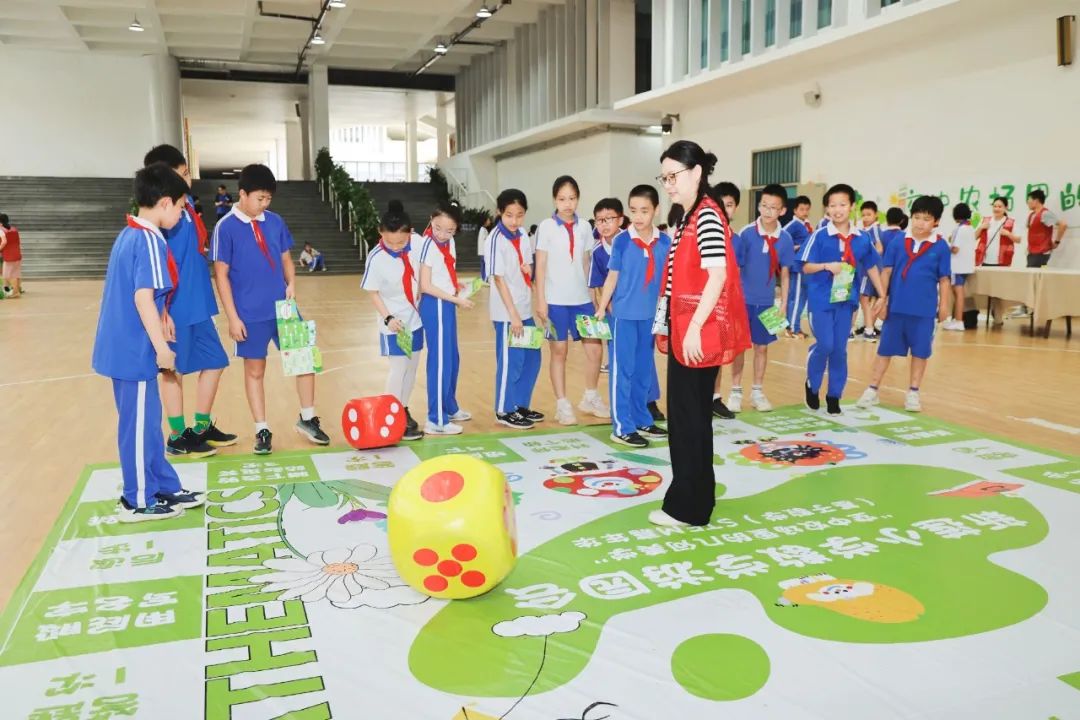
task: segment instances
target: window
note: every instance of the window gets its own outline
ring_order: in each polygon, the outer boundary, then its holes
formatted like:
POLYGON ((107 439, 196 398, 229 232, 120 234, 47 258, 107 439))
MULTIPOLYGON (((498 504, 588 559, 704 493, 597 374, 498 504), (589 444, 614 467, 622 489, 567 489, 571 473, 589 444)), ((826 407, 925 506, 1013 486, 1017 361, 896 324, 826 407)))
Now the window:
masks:
POLYGON ((790 16, 789 37, 794 38, 799 37, 802 32, 802 18, 803 4, 802 0, 786 0, 791 2, 790 11, 790 16))
POLYGON ((774 46, 776 39, 776 6, 777 0, 766 0, 765 9, 765 26, 764 43, 766 47, 774 46))
POLYGON ((720 0, 721 49, 721 61, 725 62, 729 59, 730 37, 730 30, 729 26, 730 18, 730 0, 720 0))
POLYGON ((831 26, 832 22, 832 0, 819 0, 818 13, 818 28, 821 29, 831 26))
POLYGON ((801 146, 791 146, 782 148, 753 152, 752 157, 752 186, 759 187, 773 183, 784 185, 796 185, 800 180, 801 146))
POLYGON ((751 0, 742 0, 742 30, 741 34, 742 50, 742 55, 746 55, 750 53, 751 45, 751 19, 752 15, 751 0))
POLYGON ((898 4, 902 0, 880 0, 881 7, 883 8, 887 7, 891 5, 898 4))
POLYGON ((701 27, 700 68, 707 69, 709 65, 708 54, 709 26, 709 12, 710 0, 700 0, 701 8, 701 27))

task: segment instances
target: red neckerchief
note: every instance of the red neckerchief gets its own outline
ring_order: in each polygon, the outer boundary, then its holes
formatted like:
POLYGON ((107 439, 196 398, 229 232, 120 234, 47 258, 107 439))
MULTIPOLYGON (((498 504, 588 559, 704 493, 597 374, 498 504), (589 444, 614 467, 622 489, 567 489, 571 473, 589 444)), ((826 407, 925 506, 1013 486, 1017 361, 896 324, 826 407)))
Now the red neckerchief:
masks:
MULTIPOLYGON (((167 293, 165 304, 168 309, 179 286, 179 269, 171 252, 166 242, 166 252, 167 268, 172 285, 172 289, 167 293)), ((127 215, 126 219, 128 227, 141 230, 149 230, 145 226, 141 224, 131 215, 127 215)))
MULTIPOLYGON (((516 253, 519 264, 519 268, 524 265, 524 261, 520 246, 521 233, 520 229, 511 234, 500 221, 497 226, 500 231, 511 243, 516 253)), ((521 273, 528 288, 532 288, 532 277, 522 269, 521 273)))
POLYGON ((432 239, 433 242, 442 255, 454 289, 452 294, 456 294, 458 287, 458 280, 456 270, 456 261, 452 254, 449 241, 441 243, 434 237, 432 228, 430 226, 424 231, 424 236, 432 239))
POLYGON ((645 251, 648 259, 647 269, 646 269, 644 286, 648 287, 654 276, 654 259, 653 248, 656 242, 645 243, 643 239, 633 234, 630 234, 631 239, 637 246, 645 251))
POLYGON ((380 245, 385 252, 392 257, 396 258, 400 257, 403 264, 402 284, 405 295, 410 305, 415 307, 415 299, 413 287, 413 281, 414 277, 413 270, 409 256, 409 252, 411 248, 411 244, 406 244, 402 250, 396 252, 387 247, 384 242, 380 239, 380 245))
POLYGON ((922 242, 921 246, 917 252, 913 252, 913 247, 914 239, 910 236, 905 236, 905 249, 908 259, 901 273, 903 279, 905 279, 909 269, 913 265, 914 261, 926 253, 935 242, 933 239, 928 239, 922 242))
POLYGON ((260 227, 259 222, 253 218, 251 220, 251 224, 256 241, 259 248, 267 259, 272 269, 276 269, 276 266, 260 227))
POLYGON ((199 253, 205 255, 207 251, 207 247, 208 233, 201 215, 197 213, 192 203, 189 198, 185 196, 185 207, 195 226, 198 239, 198 249, 199 253))
POLYGON ((558 224, 562 225, 567 231, 569 238, 569 253, 572 261, 573 261, 575 252, 575 235, 574 231, 577 219, 576 214, 571 222, 563 222, 556 212, 553 216, 558 224))
POLYGON ((842 261, 854 267, 856 267, 856 263, 851 244, 855 234, 841 235, 838 230, 837 235, 842 244, 842 261))
POLYGON ((812 224, 807 221, 803 221, 803 223, 806 229, 809 233, 813 233, 813 228, 812 224))
POLYGON ((776 248, 779 238, 779 227, 777 231, 777 236, 767 235, 762 235, 763 229, 758 223, 757 229, 759 234, 767 244, 770 257, 769 280, 771 281, 779 274, 780 266, 778 252, 776 248))

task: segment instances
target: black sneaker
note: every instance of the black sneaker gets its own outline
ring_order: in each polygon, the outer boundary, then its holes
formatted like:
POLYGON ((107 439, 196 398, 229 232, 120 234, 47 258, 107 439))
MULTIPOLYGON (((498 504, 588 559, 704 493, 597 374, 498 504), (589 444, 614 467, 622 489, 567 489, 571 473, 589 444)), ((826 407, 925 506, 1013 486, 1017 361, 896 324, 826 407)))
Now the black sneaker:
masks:
POLYGON ((841 415, 842 413, 840 402, 840 398, 836 397, 826 396, 827 413, 830 415, 841 415))
POLYGON ((183 508, 179 506, 171 506, 165 503, 159 503, 143 508, 138 508, 131 505, 122 496, 119 502, 118 518, 121 523, 135 523, 159 520, 168 520, 182 516, 184 512, 183 508))
POLYGON ((646 405, 654 422, 662 422, 666 421, 666 417, 662 411, 659 408, 656 402, 651 402, 646 405))
POLYGON ((713 401, 713 405, 712 410, 713 416, 723 419, 734 419, 735 415, 723 402, 721 398, 715 398, 713 401))
POLYGON ((219 429, 211 422, 207 428, 200 433, 196 433, 197 438, 211 447, 225 447, 237 444, 237 435, 223 432, 219 429))
POLYGON ((417 441, 424 438, 425 434, 415 422, 411 425, 407 424, 402 439, 406 441, 417 441))
POLYGON ((216 454, 217 450, 201 440, 192 428, 186 428, 183 433, 175 438, 170 438, 166 445, 166 452, 171 455, 198 458, 208 457, 216 454))
POLYGON ((201 492, 191 491, 181 488, 177 493, 157 493, 155 496, 158 501, 167 505, 184 509, 189 509, 201 506, 205 503, 205 494, 201 492))
POLYGON ((532 409, 519 407, 517 413, 534 424, 545 420, 545 415, 532 409))
POLYGON ((412 416, 408 408, 405 408, 406 418, 406 434, 405 439, 410 439, 408 436, 410 432, 415 433, 419 432, 419 425, 412 416))
POLYGON ((613 432, 610 437, 613 441, 625 445, 636 448, 647 448, 650 443, 637 432, 633 432, 622 435, 618 435, 613 432))
POLYGON ((666 439, 669 435, 668 431, 654 424, 646 427, 641 427, 637 429, 637 432, 647 438, 652 439, 666 439))
POLYGON ((257 455, 267 455, 272 453, 272 435, 271 431, 267 429, 257 431, 255 439, 255 443, 253 452, 257 455))
POLYGON ((819 395, 813 391, 812 392, 808 379, 805 384, 805 404, 808 409, 816 411, 820 409, 820 399, 819 395))
POLYGON ((319 445, 328 445, 330 440, 326 433, 322 431, 320 424, 320 419, 317 415, 310 420, 304 421, 301 416, 295 426, 296 432, 308 439, 311 443, 319 445))
POLYGON ((496 415, 498 423, 509 427, 513 429, 528 430, 534 428, 534 423, 519 412, 515 411, 510 413, 496 415))

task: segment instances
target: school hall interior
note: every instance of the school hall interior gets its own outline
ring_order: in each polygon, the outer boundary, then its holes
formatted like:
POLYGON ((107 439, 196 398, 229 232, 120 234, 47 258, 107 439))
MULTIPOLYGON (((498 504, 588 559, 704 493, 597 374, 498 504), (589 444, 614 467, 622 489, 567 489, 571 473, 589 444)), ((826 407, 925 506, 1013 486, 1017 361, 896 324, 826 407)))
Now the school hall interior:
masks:
MULTIPOLYGON (((1080 715, 1080 411, 1080 344, 1071 327, 1080 310, 1080 94, 1075 0, 236 0, 0 0, 0 257, 0 493, 0 679, 9 718, 358 718, 456 720, 659 720, 663 718, 1068 718, 1080 715), (673 481, 672 456, 663 435, 630 446, 614 429, 619 352, 603 338, 599 380, 586 342, 552 342, 535 284, 523 285, 541 364, 526 408, 546 417, 514 427, 499 409, 507 332, 490 308, 504 304, 489 258, 520 224, 523 278, 542 254, 547 292, 576 281, 553 265, 542 227, 584 227, 589 305, 599 298, 594 256, 637 238, 630 212, 642 184, 658 194, 651 226, 679 238, 662 152, 690 140, 718 158, 708 182, 737 189, 727 261, 743 265, 738 236, 761 234, 769 185, 782 188, 779 226, 806 222, 822 243, 834 238, 823 198, 838 183, 854 188, 850 222, 872 240, 893 228, 900 276, 920 260, 912 229, 925 195, 941 200, 930 237, 950 254, 916 411, 910 409, 909 357, 894 357, 872 406, 861 402, 897 308, 868 325, 865 304, 854 313, 839 415, 805 406, 815 311, 790 306, 802 276, 798 249, 776 276, 775 303, 787 326, 771 334, 764 370, 765 411, 750 402, 755 350, 746 351, 740 411, 712 417, 716 507, 707 526, 657 527, 649 521, 673 481), (102 374, 101 328, 131 321, 124 331, 157 367, 120 256, 146 237, 159 315, 184 281, 208 288, 213 309, 198 317, 224 367, 206 419, 196 371, 183 376, 179 427, 165 407, 168 380, 102 374), (259 263, 276 214, 292 243, 264 256, 305 322, 300 348, 266 343, 263 424, 249 403, 250 361, 227 312, 247 290, 220 263, 243 241, 259 263), (135 177, 153 147, 179 152, 188 191, 176 209, 194 244, 186 255, 145 227, 135 177), (149 453, 200 500, 161 522, 130 522, 129 491, 143 487, 149 453), (418 339, 438 324, 440 345, 405 350, 387 289, 404 266, 418 339), (423 308, 421 272, 453 279, 467 303, 437 302, 457 319, 450 335, 423 308), (416 382, 408 397, 387 397, 408 357, 416 382), (612 197, 624 207, 616 240, 601 234, 612 197), (388 256, 394 261, 378 307, 371 292, 388 256), (296 378, 313 373, 314 401, 298 400, 296 378), (384 423, 397 443, 358 440, 384 423), (235 440, 201 443, 208 423, 235 440), (461 412, 447 413, 434 391, 451 393, 461 412), (103 299, 116 282, 128 314, 103 299), (475 488, 497 485, 496 511, 475 488), (125 381, 141 388, 136 402, 115 390, 125 381), (272 454, 259 448, 261 428, 273 430, 272 454), (276 183, 251 185, 255 164, 276 183), (562 423, 560 394, 571 403, 573 422, 562 423), (398 403, 419 426, 398 425, 398 403), (571 210, 558 197, 573 178, 571 210), (329 442, 313 442, 311 415, 329 442)), ((654 352, 660 414, 668 410, 668 356, 654 352)), ((732 367, 720 368, 715 401, 732 404, 732 367)), ((191 333, 179 332, 173 360, 190 362, 191 333)), ((280 344, 286 324, 259 319, 280 344)))

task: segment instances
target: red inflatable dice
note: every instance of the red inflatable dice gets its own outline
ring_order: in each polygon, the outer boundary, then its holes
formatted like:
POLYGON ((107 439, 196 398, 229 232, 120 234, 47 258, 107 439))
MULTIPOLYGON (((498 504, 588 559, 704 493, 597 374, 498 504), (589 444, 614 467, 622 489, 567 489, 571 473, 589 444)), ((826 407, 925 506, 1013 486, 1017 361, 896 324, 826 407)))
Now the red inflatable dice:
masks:
POLYGON ((398 443, 404 434, 406 423, 406 414, 405 409, 398 399, 390 394, 349 400, 345 405, 342 415, 342 426, 344 437, 351 446, 360 450, 389 446, 398 443))

